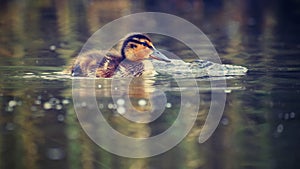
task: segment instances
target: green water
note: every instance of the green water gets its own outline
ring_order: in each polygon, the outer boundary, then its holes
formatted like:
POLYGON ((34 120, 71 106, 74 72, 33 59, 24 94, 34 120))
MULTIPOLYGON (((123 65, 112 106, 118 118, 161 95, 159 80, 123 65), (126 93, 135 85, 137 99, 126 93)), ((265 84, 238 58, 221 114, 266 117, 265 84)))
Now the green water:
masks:
MULTIPOLYGON (((0 169, 71 168, 106 168, 147 168, 183 168, 192 169, 199 168, 230 169, 237 168, 288 169, 299 168, 299 122, 300 64, 299 60, 300 50, 300 42, 299 37, 300 27, 298 23, 300 4, 297 0, 266 2, 257 0, 236 2, 231 0, 197 1, 128 1, 69 1, 65 0, 59 1, 0 1, 0 111, 0 169), (199 87, 196 92, 200 94, 200 108, 195 124, 185 139, 172 149, 162 154, 148 158, 134 159, 117 156, 106 151, 93 142, 82 129, 76 115, 72 98, 72 78, 59 74, 79 51, 87 39, 99 28, 109 22, 127 14, 145 11, 154 11, 170 13, 186 19, 200 28, 209 38, 215 46, 223 63, 245 66, 249 69, 247 75, 227 78, 226 99, 225 109, 219 125, 211 137, 205 143, 199 144, 198 138, 208 112, 211 99, 210 90, 221 90, 210 88, 210 81, 201 78, 196 80, 199 87)), ((136 124, 126 120, 116 112, 111 96, 110 80, 96 80, 95 89, 99 106, 108 122, 121 133, 134 137, 148 137, 162 132, 168 128, 176 118, 180 104, 180 89, 174 79, 167 77, 159 77, 152 79, 138 80, 129 87, 129 96, 136 109, 143 111, 148 109, 141 100, 148 102, 149 96, 154 89, 160 89, 165 92, 168 104, 163 115, 151 124, 136 124)), ((195 58, 188 55, 189 51, 181 46, 166 44, 163 40, 155 39, 157 44, 177 54, 180 58, 189 61, 195 58)), ((190 87, 187 78, 183 87, 190 87)), ((190 112, 185 112, 188 117, 190 112)))

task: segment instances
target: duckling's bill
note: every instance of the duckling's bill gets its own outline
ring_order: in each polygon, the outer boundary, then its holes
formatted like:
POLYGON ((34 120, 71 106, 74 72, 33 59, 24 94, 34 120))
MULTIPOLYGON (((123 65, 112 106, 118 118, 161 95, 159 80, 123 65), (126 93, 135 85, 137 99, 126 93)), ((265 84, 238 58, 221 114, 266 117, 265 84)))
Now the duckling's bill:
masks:
POLYGON ((154 48, 152 53, 150 55, 151 58, 167 62, 171 62, 172 61, 163 54, 161 52, 154 48))

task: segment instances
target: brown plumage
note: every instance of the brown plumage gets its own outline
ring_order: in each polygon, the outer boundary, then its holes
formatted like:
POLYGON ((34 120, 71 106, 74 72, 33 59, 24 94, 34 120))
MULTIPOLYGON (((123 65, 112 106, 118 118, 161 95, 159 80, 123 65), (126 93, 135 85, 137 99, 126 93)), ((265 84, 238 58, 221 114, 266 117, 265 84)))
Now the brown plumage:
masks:
POLYGON ((149 67, 145 65, 145 59, 152 58, 169 62, 170 60, 156 49, 153 45, 149 37, 144 34, 136 33, 134 34, 129 34, 110 50, 107 52, 98 50, 94 50, 86 52, 78 56, 74 63, 72 67, 72 76, 92 76, 101 77, 105 78, 115 76, 120 76, 124 77, 129 76, 134 76, 134 77, 143 75, 147 68, 149 67))

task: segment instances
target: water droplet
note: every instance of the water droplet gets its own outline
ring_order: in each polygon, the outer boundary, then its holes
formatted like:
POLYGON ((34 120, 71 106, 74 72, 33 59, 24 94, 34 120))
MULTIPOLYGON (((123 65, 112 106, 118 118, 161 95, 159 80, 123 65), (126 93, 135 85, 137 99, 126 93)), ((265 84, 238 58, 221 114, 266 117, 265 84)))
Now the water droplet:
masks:
POLYGON ((166 105, 166 108, 171 108, 172 106, 172 104, 170 103, 166 103, 165 107, 166 105))
POLYGON ((224 92, 227 93, 227 94, 232 92, 232 90, 230 89, 225 89, 224 92))
POLYGON ((64 115, 60 114, 57 116, 57 120, 61 122, 63 122, 65 118, 64 119, 64 115))
POLYGON ((55 51, 56 50, 56 46, 54 45, 52 45, 48 48, 52 51, 55 51))
POLYGON ((118 99, 117 101, 117 105, 122 106, 125 104, 125 100, 123 99, 118 99))
POLYGON ((52 106, 49 102, 45 102, 43 106, 43 108, 47 110, 52 108, 52 106))
POLYGON ((115 109, 116 107, 117 106, 111 103, 109 103, 108 106, 109 109, 115 109))
POLYGON ((285 127, 281 124, 280 123, 277 127, 277 132, 279 133, 283 132, 284 128, 285 127))
POLYGON ((71 102, 67 99, 63 99, 65 100, 62 100, 62 104, 64 104, 65 105, 70 103, 71 102))
POLYGON ((64 107, 60 104, 56 105, 56 110, 60 110, 64 107))
POLYGON ((14 100, 10 100, 8 103, 9 108, 10 107, 13 107, 17 105, 17 102, 14 100))
POLYGON ((60 102, 60 100, 56 98, 50 98, 49 103, 53 105, 59 104, 60 102))
POLYGON ((147 103, 148 102, 144 99, 140 99, 138 102, 138 105, 141 106, 145 106, 147 103))
POLYGON ((66 47, 67 43, 65 42, 60 42, 59 45, 61 47, 66 47))
POLYGON ((285 113, 284 115, 284 119, 287 120, 289 119, 289 113, 285 113))
POLYGON ((104 105, 103 104, 99 104, 99 108, 102 109, 104 108, 104 105))
POLYGON ((224 117, 221 119, 221 123, 224 125, 228 125, 229 123, 229 119, 226 117, 224 117))
POLYGON ((102 88, 102 85, 100 84, 99 83, 98 88, 102 88))
POLYGON ((293 112, 290 113, 290 118, 293 118, 291 119, 295 118, 295 113, 293 112))
POLYGON ((42 104, 41 103, 41 100, 35 100, 34 103, 38 105, 42 104))
POLYGON ((125 114, 126 110, 122 105, 121 107, 119 107, 117 108, 117 112, 120 114, 125 114))

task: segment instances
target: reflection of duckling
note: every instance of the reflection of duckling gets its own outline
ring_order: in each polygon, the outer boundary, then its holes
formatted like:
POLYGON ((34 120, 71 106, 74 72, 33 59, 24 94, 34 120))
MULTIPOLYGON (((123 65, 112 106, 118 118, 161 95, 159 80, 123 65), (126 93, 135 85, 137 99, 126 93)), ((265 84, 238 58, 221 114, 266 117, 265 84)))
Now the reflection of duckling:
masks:
POLYGON ((105 53, 104 51, 94 50, 84 53, 79 56, 72 67, 72 76, 86 76, 94 74, 98 77, 111 77, 115 75, 122 76, 140 76, 143 74, 149 73, 150 69, 146 63, 145 60, 149 58, 153 58, 159 60, 170 62, 168 58, 157 50, 156 50, 151 41, 149 37, 144 34, 137 33, 133 34, 128 35, 116 45, 116 47, 105 53))

